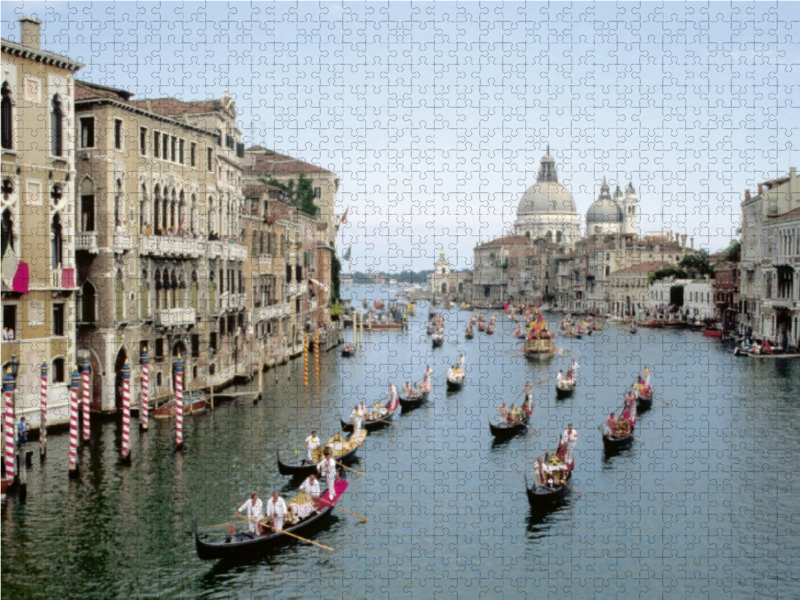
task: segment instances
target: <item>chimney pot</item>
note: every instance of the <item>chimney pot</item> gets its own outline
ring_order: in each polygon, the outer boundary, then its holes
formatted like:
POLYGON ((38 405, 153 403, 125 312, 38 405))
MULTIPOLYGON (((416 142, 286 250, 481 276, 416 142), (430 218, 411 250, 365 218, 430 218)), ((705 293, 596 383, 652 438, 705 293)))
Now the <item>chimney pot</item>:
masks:
POLYGON ((745 198, 745 200, 750 200, 751 196, 750 191, 749 189, 746 189, 744 194, 745 198))
POLYGON ((763 184, 758 184, 758 194, 761 195, 762 195, 763 191, 763 184))
POLYGON ((31 16, 23 16, 18 19, 20 26, 20 43, 25 46, 35 49, 41 49, 41 25, 42 21, 31 16))

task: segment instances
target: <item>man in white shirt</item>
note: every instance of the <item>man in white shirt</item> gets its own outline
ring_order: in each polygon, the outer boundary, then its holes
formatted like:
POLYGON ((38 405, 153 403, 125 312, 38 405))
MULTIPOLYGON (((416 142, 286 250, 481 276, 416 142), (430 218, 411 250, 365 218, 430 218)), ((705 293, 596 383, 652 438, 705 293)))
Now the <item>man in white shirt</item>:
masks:
POLYGON ((317 466, 319 474, 326 480, 329 497, 332 501, 335 496, 335 492, 334 485, 336 477, 336 461, 332 458, 330 450, 325 449, 324 459, 317 466))
POLYGON ((311 497, 315 499, 319 498, 320 494, 321 494, 319 481, 313 473, 301 484, 301 485, 298 489, 311 497))
POLYGON ((562 382, 563 378, 563 371, 559 371, 559 372, 556 377, 557 383, 559 384, 562 382))
POLYGON ((318 437, 316 431, 312 431, 310 436, 307 437, 304 444, 307 450, 307 462, 312 463, 314 462, 314 452, 320 445, 320 441, 318 437))
POLYGON ((578 438, 578 433, 572 428, 572 424, 570 423, 567 429, 562 436, 561 440, 561 444, 565 445, 565 451, 563 459, 564 463, 569 466, 573 464, 574 460, 573 452, 576 446, 578 438))
POLYGON ((283 521, 287 511, 287 508, 284 500, 279 495, 277 491, 274 491, 271 499, 267 503, 266 515, 275 531, 281 531, 283 528, 283 521))
POLYGON ((249 532, 254 534, 258 532, 258 523, 261 519, 263 514, 263 503, 258 497, 258 493, 254 491, 249 499, 240 507, 235 511, 235 515, 247 519, 249 524, 249 532))
POLYGON ((461 369, 463 372, 465 369, 465 356, 463 353, 459 355, 458 362, 461 369))

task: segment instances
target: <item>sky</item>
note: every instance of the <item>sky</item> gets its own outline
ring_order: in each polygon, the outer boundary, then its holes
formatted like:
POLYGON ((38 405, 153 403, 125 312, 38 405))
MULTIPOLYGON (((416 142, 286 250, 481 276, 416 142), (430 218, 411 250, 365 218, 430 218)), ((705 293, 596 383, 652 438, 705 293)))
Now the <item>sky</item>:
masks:
POLYGON ((337 242, 342 252, 352 245, 353 270, 427 269, 444 249, 455 269, 471 268, 473 246, 506 233, 514 221, 520 196, 535 182, 539 162, 549 143, 561 181, 571 192, 582 220, 606 176, 612 188, 632 182, 641 203, 640 232, 671 230, 695 236, 695 248, 723 249, 736 234, 743 192, 800 164, 800 6, 796 3, 354 3, 161 3, 2 2, 2 37, 19 41, 18 16, 31 13, 44 21, 42 47, 86 63, 78 78, 129 90, 138 98, 174 96, 183 100, 218 98, 227 87, 239 110, 239 125, 247 144, 259 144, 339 173, 338 212, 350 209, 337 242))

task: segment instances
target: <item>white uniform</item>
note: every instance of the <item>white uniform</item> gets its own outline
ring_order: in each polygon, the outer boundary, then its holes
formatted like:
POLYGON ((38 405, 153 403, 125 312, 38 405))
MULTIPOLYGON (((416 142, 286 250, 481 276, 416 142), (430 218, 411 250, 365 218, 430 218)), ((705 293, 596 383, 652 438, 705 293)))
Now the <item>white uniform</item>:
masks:
POLYGON ((357 440, 360 433, 361 429, 363 425, 364 416, 364 412, 360 405, 354 409, 352 413, 352 418, 354 425, 354 435, 357 440))
POLYGON ((563 375, 562 372, 559 372, 556 377, 557 383, 561 383, 563 379, 563 375))
POLYGON ((566 430, 562 436, 561 441, 562 444, 566 444, 566 450, 564 458, 564 462, 569 465, 574 461, 573 451, 576 446, 578 438, 578 434, 576 430, 572 429, 573 430, 566 430))
POLYGON ((325 459, 318 464, 318 470, 320 474, 326 481, 330 499, 332 500, 335 496, 334 486, 336 473, 336 465, 335 460, 332 458, 325 459))
POLYGON ((313 463, 314 461, 313 453, 320 445, 320 439, 316 436, 310 435, 306 439, 304 444, 307 449, 307 461, 313 463))
POLYGON ((459 365, 462 371, 465 370, 465 357, 463 354, 459 356, 459 365))
POLYGON ((274 521, 272 521, 274 529, 279 531, 283 529, 283 519, 287 512, 287 508, 284 500, 279 497, 277 502, 272 498, 268 499, 267 506, 266 515, 268 518, 272 517, 274 521))
POLYGON ((300 485, 300 491, 301 491, 312 497, 319 497, 321 492, 320 487, 319 481, 316 477, 312 485, 309 477, 300 485))
POLYGON ((263 512, 263 504, 261 500, 257 499, 254 504, 253 499, 249 499, 236 511, 245 515, 249 523, 249 533, 258 533, 258 521, 262 520, 263 512))
POLYGON ((539 479, 540 485, 545 485, 549 486, 553 484, 552 473, 556 471, 562 471, 567 468, 562 465, 555 466, 544 463, 541 466, 537 463, 534 468, 539 472, 539 479))

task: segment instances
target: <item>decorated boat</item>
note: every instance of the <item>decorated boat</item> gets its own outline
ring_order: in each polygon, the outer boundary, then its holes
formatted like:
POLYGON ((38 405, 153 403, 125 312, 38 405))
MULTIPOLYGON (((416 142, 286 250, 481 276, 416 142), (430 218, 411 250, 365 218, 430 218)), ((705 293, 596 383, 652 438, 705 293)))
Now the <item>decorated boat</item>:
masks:
POLYGON ((648 407, 652 405, 653 397, 653 391, 652 387, 646 384, 640 379, 637 383, 633 385, 633 392, 636 396, 638 405, 644 408, 648 407))
POLYGON ((471 325, 469 326, 468 326, 465 332, 465 338, 468 339, 473 339, 474 337, 474 331, 471 325))
MULTIPOLYGON (((367 409, 364 419, 362 427, 369 431, 377 430, 387 425, 396 418, 397 413, 399 409, 399 403, 394 410, 389 410, 389 403, 385 406, 378 400, 373 406, 367 409)), ((340 418, 341 426, 343 431, 351 432, 355 429, 352 417, 350 421, 345 421, 340 418)))
POLYGON ((575 388, 577 381, 569 374, 560 380, 556 382, 556 392, 557 398, 565 398, 571 396, 575 388))
MULTIPOLYGON (((183 412, 184 416, 188 415, 199 414, 205 412, 207 405, 207 398, 206 394, 200 391, 193 391, 184 395, 183 406, 183 412)), ((153 418, 157 420, 168 420, 176 416, 177 408, 176 398, 172 399, 156 408, 152 413, 153 418)))
POLYGON ((556 348, 553 342, 553 338, 549 331, 541 312, 537 309, 537 319, 529 324, 523 351, 526 358, 534 360, 550 359, 556 352, 556 348))
POLYGON ((486 328, 485 333, 488 335, 490 335, 494 333, 495 331, 495 327, 493 323, 490 323, 486 328))
POLYGON ((436 325, 432 322, 427 323, 426 331, 427 335, 431 335, 435 333, 437 328, 436 329, 436 325))
MULTIPOLYGON (((567 468, 556 475, 546 483, 542 483, 537 474, 537 480, 531 485, 528 484, 527 475, 525 477, 526 491, 530 507, 533 512, 547 510, 555 507, 570 493, 571 489, 567 483, 571 478, 572 470, 567 468)), ((551 467, 565 467, 563 461, 555 454, 546 454, 543 462, 551 467)))
POLYGON ((440 331, 438 331, 432 335, 432 347, 436 348, 442 346, 444 342, 444 334, 440 331))
POLYGON ((350 344, 348 344, 342 349, 341 354, 344 357, 351 357, 354 355, 355 351, 354 347, 350 344))
POLYGON ((344 470, 339 470, 340 479, 335 483, 333 500, 326 489, 318 499, 313 499, 301 492, 286 503, 288 507, 309 507, 309 514, 303 518, 296 517, 296 511, 290 511, 284 519, 284 531, 275 532, 267 528, 266 521, 262 519, 259 533, 251 533, 247 531, 236 532, 232 522, 228 534, 213 539, 199 533, 196 521, 192 521, 192 532, 194 536, 197 555, 202 560, 245 560, 261 553, 267 553, 288 544, 297 543, 296 539, 285 533, 286 532, 306 537, 314 532, 324 521, 345 493, 348 484, 344 470))
POLYGON ((327 443, 314 451, 313 457, 314 461, 310 463, 304 458, 295 464, 289 464, 281 462, 280 453, 276 451, 278 466, 280 474, 298 477, 306 477, 311 474, 317 472, 317 464, 324 459, 324 448, 330 448, 332 452, 332 457, 338 462, 346 462, 353 459, 358 449, 363 443, 367 436, 367 429, 362 429, 357 439, 353 439, 352 435, 346 438, 340 433, 335 434, 327 443))
POLYGON ((501 417, 501 422, 497 424, 493 424, 490 418, 489 423, 490 433, 494 436, 496 440, 501 440, 508 439, 519 433, 526 431, 528 429, 529 415, 526 415, 520 407, 511 410, 509 418, 503 420, 501 417))
POLYGON ((410 394, 405 397, 400 397, 399 401, 402 409, 405 412, 421 406, 428 401, 429 391, 420 391, 410 394))
POLYGON ((448 371, 446 378, 447 388, 448 391, 459 391, 463 386, 466 376, 465 372, 458 367, 454 367, 448 371))

